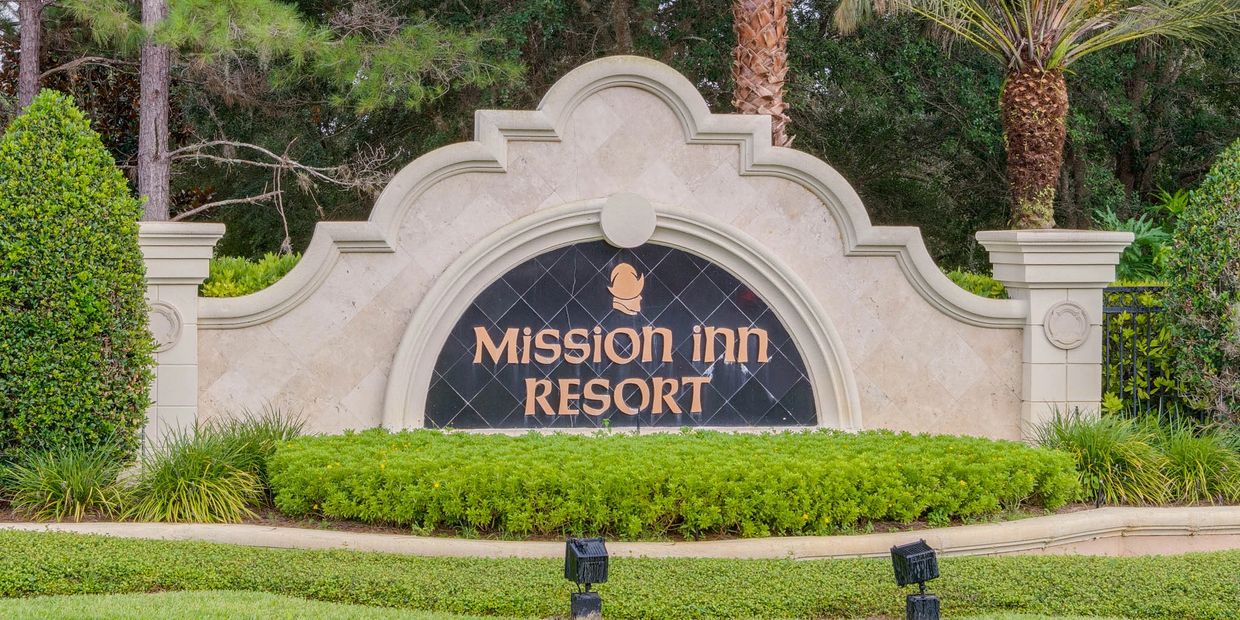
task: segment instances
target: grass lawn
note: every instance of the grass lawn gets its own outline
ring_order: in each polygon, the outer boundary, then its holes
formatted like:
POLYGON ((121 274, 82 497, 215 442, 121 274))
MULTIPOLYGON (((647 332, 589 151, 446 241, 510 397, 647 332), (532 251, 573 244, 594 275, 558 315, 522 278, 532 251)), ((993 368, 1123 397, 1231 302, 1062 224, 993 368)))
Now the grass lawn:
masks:
MULTIPOLYGON (((561 560, 425 558, 376 553, 266 549, 192 542, 132 540, 82 535, 0 531, 0 598, 47 595, 120 594, 190 590, 232 590, 267 593, 331 602, 449 614, 542 618, 564 615, 572 586, 563 580, 561 560)), ((942 577, 929 588, 943 599, 944 618, 1017 619, 1003 614, 1027 614, 1037 617, 1116 617, 1191 620, 1235 620, 1240 587, 1234 568, 1240 564, 1240 551, 1162 557, 1115 558, 1050 556, 943 558, 940 563, 942 577)), ((896 587, 887 560, 682 560, 613 558, 610 582, 599 586, 608 620, 642 619, 785 618, 902 618, 904 592, 896 587)))
MULTIPOLYGON (((266 593, 239 591, 198 591, 142 594, 81 595, 51 596, 0 600, 0 617, 15 620, 99 619, 136 620, 228 620, 243 618, 270 620, 312 618, 323 620, 481 620, 480 617, 424 612, 315 601, 266 593)), ((963 620, 1052 620, 1050 616, 1012 615, 988 615, 968 618, 963 620)), ((1114 620, 1103 618, 1091 618, 1087 620, 1114 620)), ((499 620, 496 616, 485 620, 499 620)), ((1069 620, 1086 620, 1082 617, 1069 620)))
POLYGON ((0 600, 0 617, 13 620, 58 619, 191 620, 228 620, 244 618, 271 620, 313 618, 321 620, 476 620, 480 617, 414 611, 315 601, 292 597, 258 592, 232 591, 201 591, 197 592, 168 592, 148 594, 77 595, 0 600))

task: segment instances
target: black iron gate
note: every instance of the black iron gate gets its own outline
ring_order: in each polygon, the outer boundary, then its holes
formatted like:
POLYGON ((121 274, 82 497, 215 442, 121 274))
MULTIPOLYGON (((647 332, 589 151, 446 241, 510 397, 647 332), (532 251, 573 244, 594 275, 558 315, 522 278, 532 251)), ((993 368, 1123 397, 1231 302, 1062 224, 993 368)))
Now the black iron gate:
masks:
POLYGON ((1104 293, 1104 310, 1103 377, 1104 409, 1131 416, 1156 415, 1160 417, 1181 413, 1181 404, 1177 396, 1169 351, 1171 335, 1162 301, 1163 286, 1120 286, 1105 288, 1104 293))

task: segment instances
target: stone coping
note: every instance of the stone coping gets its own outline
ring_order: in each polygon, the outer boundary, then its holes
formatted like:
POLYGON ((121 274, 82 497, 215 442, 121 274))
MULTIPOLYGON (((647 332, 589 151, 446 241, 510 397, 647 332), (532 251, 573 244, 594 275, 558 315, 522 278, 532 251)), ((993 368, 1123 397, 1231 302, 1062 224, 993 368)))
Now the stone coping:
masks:
MULTIPOLYGON (((1240 506, 1197 506, 1193 507, 1111 507, 997 523, 864 535, 761 538, 682 542, 608 542, 609 553, 616 557, 773 559, 808 559, 886 557, 891 546, 923 538, 944 556, 1063 553, 1094 555, 1172 554, 1193 551, 1240 549, 1240 506)), ((262 547, 370 551, 437 557, 476 557, 563 558, 564 543, 556 541, 503 541, 411 536, 280 527, 245 524, 199 524, 96 522, 88 523, 2 523, 0 529, 98 534, 127 538, 200 541, 262 547)))

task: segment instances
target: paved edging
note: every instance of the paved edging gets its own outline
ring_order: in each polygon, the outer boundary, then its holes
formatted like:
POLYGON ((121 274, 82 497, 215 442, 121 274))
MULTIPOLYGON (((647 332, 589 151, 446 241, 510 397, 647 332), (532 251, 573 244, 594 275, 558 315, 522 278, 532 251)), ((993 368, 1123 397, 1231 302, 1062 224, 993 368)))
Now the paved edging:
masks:
MULTIPOLYGON (((1240 548, 1240 506, 1142 508, 1124 507, 1105 508, 1005 522, 881 534, 743 539, 685 542, 608 542, 609 553, 618 557, 779 558, 807 559, 887 556, 890 546, 922 538, 944 555, 967 555, 1077 553, 1093 555, 1137 555, 1240 548)), ((373 551, 424 556, 562 558, 564 543, 552 541, 505 541, 444 538, 277 527, 243 524, 108 523, 2 523, 0 529, 100 534, 126 538, 203 541, 261 547, 373 551)))

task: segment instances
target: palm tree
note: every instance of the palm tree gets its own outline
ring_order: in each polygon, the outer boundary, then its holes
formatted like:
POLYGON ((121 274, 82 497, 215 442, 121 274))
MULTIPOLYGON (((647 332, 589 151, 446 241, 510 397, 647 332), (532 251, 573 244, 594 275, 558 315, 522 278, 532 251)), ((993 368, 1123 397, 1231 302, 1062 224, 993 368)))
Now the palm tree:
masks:
POLYGON ((1086 55, 1129 41, 1155 36, 1200 41, 1219 31, 1234 30, 1240 23, 1240 0, 842 0, 835 14, 836 25, 845 33, 854 30, 861 21, 877 13, 908 11, 930 20, 941 34, 966 41, 1001 62, 1007 70, 1000 101, 1007 157, 1007 172, 1012 201, 1012 227, 1021 229, 1054 227, 1054 194, 1062 163, 1068 107, 1065 70, 1086 55))
POLYGON ((787 12, 789 0, 733 0, 732 5, 736 43, 733 54, 732 74, 735 85, 733 104, 739 112, 746 114, 764 114, 772 116, 772 143, 777 146, 791 146, 792 139, 787 133, 789 118, 786 113, 788 104, 784 102, 784 84, 787 71, 787 12))

